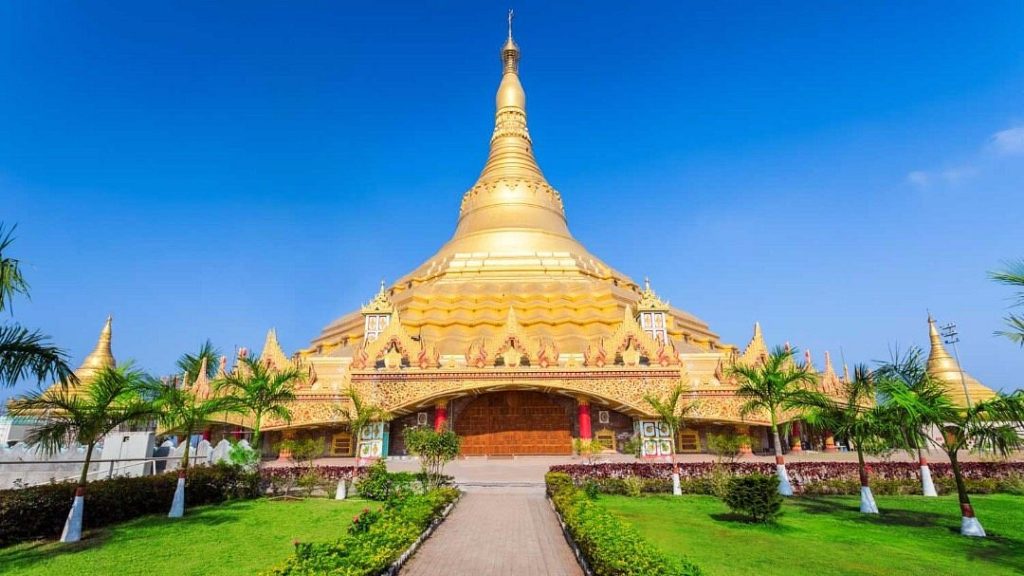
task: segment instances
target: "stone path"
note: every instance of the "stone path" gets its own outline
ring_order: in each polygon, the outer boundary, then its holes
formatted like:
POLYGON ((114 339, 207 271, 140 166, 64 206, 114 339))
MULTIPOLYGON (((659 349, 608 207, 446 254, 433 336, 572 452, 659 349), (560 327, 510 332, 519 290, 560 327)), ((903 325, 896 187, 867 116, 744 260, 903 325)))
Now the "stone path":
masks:
POLYGON ((401 576, 514 576, 582 576, 581 571, 571 550, 565 540, 553 511, 542 493, 535 489, 495 489, 475 489, 464 494, 452 512, 401 571, 401 576))

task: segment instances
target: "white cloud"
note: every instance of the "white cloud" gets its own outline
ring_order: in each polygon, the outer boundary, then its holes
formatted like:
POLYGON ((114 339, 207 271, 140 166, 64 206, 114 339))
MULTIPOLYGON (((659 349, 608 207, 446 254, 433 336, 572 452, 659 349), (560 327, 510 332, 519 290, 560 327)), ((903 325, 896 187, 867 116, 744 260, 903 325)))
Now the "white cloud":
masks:
POLYGON ((1024 125, 1020 125, 995 133, 990 139, 990 146, 998 153, 1004 155, 1011 155, 1024 154, 1024 125))
POLYGON ((954 168, 931 170, 915 170, 908 173, 906 177, 907 182, 913 186, 922 189, 940 185, 947 186, 954 186, 976 176, 991 172, 1005 156, 1018 155, 1024 155, 1024 125, 1017 125, 995 133, 988 139, 988 144, 979 150, 962 166, 954 168))

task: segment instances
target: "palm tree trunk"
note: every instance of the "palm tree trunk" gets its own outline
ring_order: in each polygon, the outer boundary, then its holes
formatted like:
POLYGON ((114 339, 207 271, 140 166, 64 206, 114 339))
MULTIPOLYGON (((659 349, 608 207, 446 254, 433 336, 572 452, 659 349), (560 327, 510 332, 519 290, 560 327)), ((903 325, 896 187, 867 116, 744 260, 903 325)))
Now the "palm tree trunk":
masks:
POLYGON ((261 414, 255 415, 251 447, 257 452, 257 469, 259 469, 262 463, 262 450, 259 442, 260 438, 261 414))
POLYGON ((863 513, 878 514, 879 512, 869 484, 867 471, 860 440, 855 438, 858 461, 858 470, 861 487, 860 492, 860 511, 863 513))
POLYGON ((681 496, 681 490, 679 468, 676 456, 676 451, 675 440, 678 439, 678 432, 674 433, 671 453, 672 473, 673 495, 677 496, 681 496))
POLYGON ((185 449, 183 455, 183 465, 179 468, 176 486, 170 510, 168 514, 168 518, 179 518, 183 516, 185 505, 185 483, 187 471, 189 463, 189 456, 191 441, 191 434, 192 430, 189 428, 185 430, 185 449))
POLYGON ((87 446, 87 450, 85 460, 80 478, 75 494, 72 505, 65 523, 60 540, 62 542, 76 542, 81 539, 82 531, 82 524, 84 512, 84 498, 86 487, 89 468, 95 445, 95 442, 90 442, 87 446))
POLYGON ((931 474, 929 465, 926 457, 920 447, 918 447, 917 451, 920 469, 920 473, 922 485, 922 492, 925 497, 936 497, 937 494, 931 474))
POLYGON ((784 496, 793 496, 793 491, 792 486, 789 480, 788 473, 785 466, 784 458, 782 454, 781 441, 777 425, 774 418, 771 425, 773 435, 773 439, 777 473, 779 481, 779 492, 784 496))
POLYGON ((961 535, 976 537, 985 537, 986 535, 982 526, 975 516, 963 478, 962 473, 958 459, 958 450, 951 450, 947 452, 953 473, 962 514, 961 531, 961 535))

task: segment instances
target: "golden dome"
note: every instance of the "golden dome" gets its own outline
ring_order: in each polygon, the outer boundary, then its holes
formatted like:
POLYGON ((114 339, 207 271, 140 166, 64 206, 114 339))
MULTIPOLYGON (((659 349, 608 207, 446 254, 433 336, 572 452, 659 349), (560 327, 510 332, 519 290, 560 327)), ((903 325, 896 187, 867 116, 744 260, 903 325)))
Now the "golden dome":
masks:
POLYGON ((963 371, 957 362, 946 350, 933 318, 929 315, 928 319, 930 342, 930 352, 927 362, 927 370, 929 374, 941 382, 947 390, 950 397, 958 405, 967 406, 969 393, 969 402, 974 403, 994 397, 997 394, 969 374, 963 371))
MULTIPOLYGON (((547 181, 534 155, 532 139, 527 125, 526 98, 519 76, 520 51, 510 32, 501 52, 502 76, 496 96, 495 121, 487 160, 475 184, 463 196, 457 225, 452 238, 420 266, 394 284, 388 292, 408 331, 424 341, 434 343, 441 354, 461 354, 477 339, 491 336, 504 326, 509 308, 515 308, 519 321, 531 338, 550 339, 564 352, 582 353, 594 339, 610 336, 621 322, 624 308, 634 307, 644 294, 640 286, 630 278, 607 265, 578 242, 569 231, 561 196, 547 181)), ((678 341, 677 350, 704 351, 717 345, 719 339, 704 322, 685 312, 666 306, 669 316, 669 336, 678 341)), ((332 322, 312 344, 337 355, 351 354, 363 337, 363 317, 358 310, 332 322)))

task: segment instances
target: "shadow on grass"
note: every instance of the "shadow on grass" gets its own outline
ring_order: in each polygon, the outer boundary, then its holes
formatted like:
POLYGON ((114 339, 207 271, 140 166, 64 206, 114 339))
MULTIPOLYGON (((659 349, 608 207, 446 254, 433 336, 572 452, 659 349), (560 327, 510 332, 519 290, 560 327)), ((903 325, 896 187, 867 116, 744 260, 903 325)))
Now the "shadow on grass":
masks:
POLYGON ((12 570, 29 568, 35 564, 65 555, 70 555, 102 547, 110 540, 116 540, 115 532, 123 529, 136 530, 141 533, 136 536, 145 538, 145 532, 153 530, 178 529, 186 528, 190 524, 201 524, 205 526, 215 526, 236 522, 241 515, 248 511, 247 502, 233 502, 228 504, 203 508, 185 516, 183 519, 169 519, 163 514, 156 514, 131 520, 112 526, 88 529, 84 533, 81 541, 73 543, 62 543, 58 541, 46 540, 17 544, 4 548, 0 548, 0 564, 4 569, 0 573, 16 573, 12 570))
MULTIPOLYGON (((764 523, 753 521, 749 516, 736 513, 716 513, 707 515, 714 521, 734 527, 742 529, 759 529, 774 533, 782 533, 794 531, 793 529, 782 524, 776 523, 764 523)), ((784 513, 779 517, 784 517, 784 513)))

